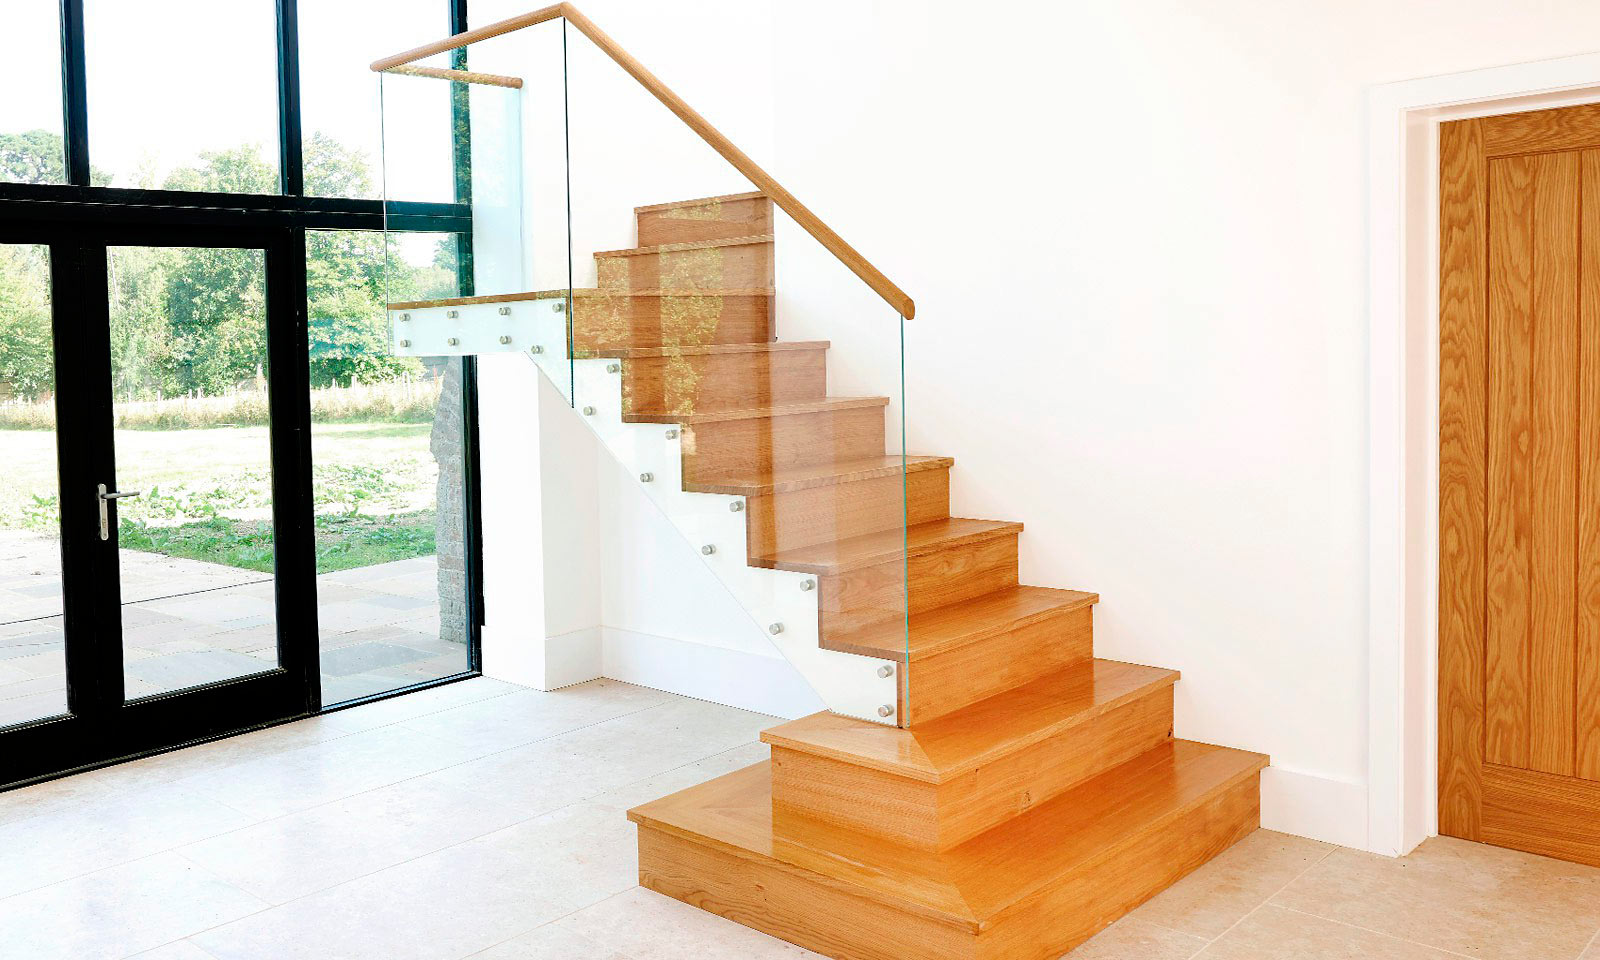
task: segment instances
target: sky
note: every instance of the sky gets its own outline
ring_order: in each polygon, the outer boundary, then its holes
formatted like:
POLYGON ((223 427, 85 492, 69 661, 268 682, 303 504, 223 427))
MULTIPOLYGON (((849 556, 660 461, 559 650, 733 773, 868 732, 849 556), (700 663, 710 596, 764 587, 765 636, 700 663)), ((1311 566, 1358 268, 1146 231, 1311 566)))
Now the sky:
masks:
MULTIPOLYGON (((270 164, 277 165, 277 91, 273 0, 84 0, 91 163, 113 175, 113 186, 137 186, 142 176, 159 185, 173 168, 193 163, 201 151, 258 142, 270 164)), ((305 134, 320 130, 367 153, 379 186, 380 142, 379 83, 367 66, 375 58, 439 38, 448 32, 445 0, 304 0, 300 5, 302 117, 305 134)), ((0 133, 42 128, 61 133, 58 0, 5 0, 6 56, 0 62, 0 133)), ((414 200, 450 200, 446 84, 415 78, 387 79, 391 151, 387 159, 391 198, 414 200)))

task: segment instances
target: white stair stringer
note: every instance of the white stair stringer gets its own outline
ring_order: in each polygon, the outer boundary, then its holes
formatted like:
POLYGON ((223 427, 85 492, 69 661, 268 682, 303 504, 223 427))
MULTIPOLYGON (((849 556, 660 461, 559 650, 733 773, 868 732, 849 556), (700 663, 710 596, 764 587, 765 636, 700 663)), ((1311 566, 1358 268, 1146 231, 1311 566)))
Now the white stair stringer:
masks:
MULTIPOLYGON (((814 575, 749 566, 747 559, 747 514, 743 496, 686 492, 683 488, 681 426, 623 422, 620 361, 603 359, 574 360, 571 365, 575 410, 618 461, 627 468, 642 491, 674 525, 762 631, 835 713, 886 724, 895 723, 899 663, 824 649, 819 644, 819 589, 814 575)), ((533 356, 541 371, 559 385, 569 368, 556 357, 533 356)))

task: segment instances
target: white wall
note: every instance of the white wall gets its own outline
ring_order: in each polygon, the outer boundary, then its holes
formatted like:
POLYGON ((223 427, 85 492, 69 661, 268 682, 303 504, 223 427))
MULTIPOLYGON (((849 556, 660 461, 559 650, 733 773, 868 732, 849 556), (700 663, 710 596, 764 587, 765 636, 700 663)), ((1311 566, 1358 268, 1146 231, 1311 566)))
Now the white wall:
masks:
MULTIPOLYGON (((1102 655, 1179 667, 1178 735, 1263 750, 1274 757, 1265 800, 1269 824, 1366 846, 1366 401, 1364 89, 1377 82, 1596 50, 1600 9, 1590 3, 1390 2, 1302 3, 1154 0, 1049 5, 1011 0, 981 10, 943 0, 858 0, 777 7, 777 176, 916 298, 920 315, 907 326, 909 438, 913 452, 955 455, 954 506, 963 514, 1022 519, 1025 581, 1098 590, 1097 638, 1102 655)), ((779 288, 811 269, 793 243, 780 256, 779 288)))
MULTIPOLYGON (((1026 582, 1098 590, 1097 637, 1102 655, 1180 668, 1178 735, 1267 751, 1274 760, 1264 799, 1268 825, 1364 847, 1367 840, 1367 423, 1365 90, 1378 83, 1600 49, 1600 6, 1580 0, 1514 5, 1486 0, 1305 2, 1143 0, 1058 4, 1002 0, 977 12, 952 0, 820 0, 802 5, 753 0, 666 4, 637 0, 587 0, 585 10, 914 296, 920 314, 906 325, 908 435, 912 452, 952 454, 956 512, 1026 521, 1022 562, 1026 582)), ((832 338, 835 389, 893 393, 896 319, 792 227, 779 227, 780 335, 832 338)), ((644 143, 604 179, 635 187, 700 182, 701 160, 668 177, 644 143)), ((676 609, 608 597, 604 617, 656 610, 644 632, 729 645, 677 617, 676 609)), ((628 206, 691 193, 623 197, 585 250, 610 245, 628 206)), ((477 24, 527 5, 473 0, 477 24)))

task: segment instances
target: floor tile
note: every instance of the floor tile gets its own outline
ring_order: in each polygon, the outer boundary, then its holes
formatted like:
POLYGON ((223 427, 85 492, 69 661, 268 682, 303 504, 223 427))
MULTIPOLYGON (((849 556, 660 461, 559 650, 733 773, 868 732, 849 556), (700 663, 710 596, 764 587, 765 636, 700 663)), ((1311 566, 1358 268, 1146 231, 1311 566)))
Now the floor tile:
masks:
POLYGON ((494 946, 568 913, 567 907, 536 895, 548 886, 524 865, 502 858, 463 856, 455 846, 269 909, 236 922, 190 936, 197 944, 221 960, 456 960, 494 946))
POLYGON ((1600 933, 1597 933, 1596 937, 1591 943, 1588 949, 1578 960, 1600 960, 1600 933))
POLYGON ((625 810, 646 803, 763 761, 770 758, 770 747, 763 742, 747 743, 707 758, 595 795, 591 800, 625 810))
POLYGON ((1065 956, 1064 960, 1190 960, 1207 946, 1207 940, 1140 920, 1130 915, 1115 923, 1097 936, 1065 956))
POLYGON ((1252 914, 1199 954, 1195 960, 1331 960, 1454 960, 1458 955, 1274 906, 1268 905, 1252 914))
POLYGON ((816 958, 817 954, 654 892, 636 887, 561 919, 556 925, 642 960, 757 960, 816 958))
POLYGON ((1209 940, 1214 939, 1337 848, 1330 845, 1262 829, 1243 840, 1142 906, 1137 912, 1140 919, 1209 940))
POLYGON ((208 953, 189 941, 184 940, 175 942, 135 956, 130 960, 216 960, 213 954, 208 953))
POLYGON ((524 818, 520 812, 508 806, 436 782, 410 780, 181 847, 177 852, 249 892, 271 903, 282 903, 500 829, 524 818))
POLYGON ((162 853, 0 901, 0 941, 9 956, 37 960, 117 960, 175 941, 194 931, 236 920, 264 908, 266 904, 174 854, 162 853))
POLYGON ((185 778, 176 783, 261 819, 288 814, 392 784, 455 764, 476 756, 477 752, 432 738, 417 731, 391 727, 382 727, 257 760, 252 760, 185 778))
POLYGON ((549 692, 527 690, 450 709, 405 722, 405 727, 457 743, 477 746, 485 754, 525 744, 663 704, 679 698, 660 691, 611 680, 597 680, 549 692))
POLYGON ((1550 960, 1578 956, 1600 924, 1600 869, 1582 866, 1440 836, 1429 841, 1408 857, 1395 859, 1338 849, 1271 900, 1277 905, 1465 955, 1508 960, 1550 960))
POLYGON ((171 785, 133 791, 115 791, 42 815, 19 820, 0 827, 0 897, 14 895, 253 824, 254 819, 218 801, 171 785))
POLYGON ((616 951, 558 924, 548 924, 472 956, 471 960, 580 960, 639 960, 616 951))
POLYGON ((331 715, 306 718, 103 768, 85 775, 111 786, 128 789, 170 782, 208 772, 216 772, 232 765, 259 760, 348 735, 349 731, 330 722, 331 715))
POLYGON ((326 714, 321 718, 352 733, 398 723, 444 710, 467 703, 503 696, 527 689, 520 686, 484 677, 477 677, 445 684, 326 714))

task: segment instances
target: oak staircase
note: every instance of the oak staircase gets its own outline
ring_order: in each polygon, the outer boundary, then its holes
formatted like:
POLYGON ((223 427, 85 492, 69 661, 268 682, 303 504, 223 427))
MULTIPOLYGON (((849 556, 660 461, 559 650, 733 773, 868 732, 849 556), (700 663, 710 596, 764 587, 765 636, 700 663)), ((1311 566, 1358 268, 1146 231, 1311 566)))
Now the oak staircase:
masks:
MULTIPOLYGON (((719 580, 830 709, 764 731, 771 759, 628 811, 637 828, 641 885, 831 957, 859 960, 1054 960, 1259 827, 1260 754, 1173 738, 1174 671, 1095 658, 1092 594, 1019 583, 1019 522, 950 516, 950 458, 891 452, 890 397, 829 394, 829 341, 777 341, 774 311, 774 206, 907 322, 917 313, 910 297, 571 4, 560 3, 375 61, 386 84, 451 82, 459 130, 471 119, 475 297, 390 304, 395 353, 414 356, 524 351, 698 553, 719 580), (635 208, 636 247, 594 253, 594 285, 575 290, 574 225, 609 224, 611 211, 575 210, 572 153, 520 138, 523 78, 465 71, 467 48, 479 43, 525 43, 511 60, 562 67, 527 120, 547 127, 567 102, 569 38, 585 37, 757 191, 635 208), (553 260, 567 289, 524 292, 553 260), (565 226, 554 259, 537 243, 552 226, 565 226), (449 52, 454 69, 418 64, 449 52)), ((582 129, 589 158, 635 157, 649 175, 693 162, 666 133, 638 143, 635 105, 585 105, 608 123, 582 129)), ((640 170, 612 168, 621 183, 640 170)))
POLYGON ((763 732, 771 760, 629 811, 638 828, 642 885, 829 956, 884 959, 1057 957, 1258 827, 1259 755, 1172 738, 1175 672, 1094 658, 1091 593, 1018 584, 1019 523, 950 516, 949 457, 884 455, 884 397, 828 397, 823 342, 774 342, 762 292, 774 276, 770 200, 756 193, 638 209, 639 248, 600 254, 598 275, 614 310, 604 332, 584 326, 584 298, 574 308, 575 342, 597 356, 620 357, 625 420, 677 425, 684 433, 684 489, 746 496, 748 564, 816 575, 821 593, 819 641, 826 648, 900 663, 899 727, 822 712, 763 732), (660 324, 658 290, 667 284, 745 296, 688 346, 660 324), (901 566, 909 569, 909 635, 892 599, 862 601, 901 566))

